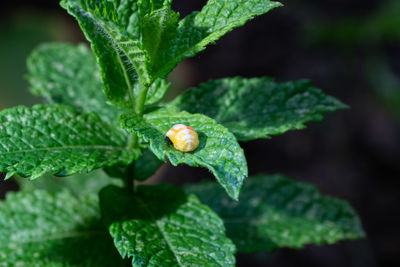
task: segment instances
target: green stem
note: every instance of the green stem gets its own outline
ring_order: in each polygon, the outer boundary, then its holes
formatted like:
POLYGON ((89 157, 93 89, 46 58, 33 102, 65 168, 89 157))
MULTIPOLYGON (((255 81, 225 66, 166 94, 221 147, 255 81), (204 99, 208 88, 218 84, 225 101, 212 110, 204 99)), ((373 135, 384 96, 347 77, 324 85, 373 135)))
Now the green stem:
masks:
POLYGON ((138 138, 136 134, 132 134, 129 139, 128 147, 129 149, 133 149, 137 148, 138 144, 138 138))
POLYGON ((147 94, 149 87, 142 85, 141 84, 141 88, 139 97, 136 104, 136 112, 139 116, 143 116, 145 103, 147 95, 147 94))
MULTIPOLYGON (((140 89, 141 89, 139 97, 136 103, 137 104, 133 103, 133 106, 135 111, 139 116, 143 116, 145 104, 145 102, 147 95, 148 89, 149 87, 143 85, 142 84, 140 89)), ((135 188, 134 187, 134 176, 133 178, 134 162, 127 167, 124 179, 125 187, 129 192, 134 192, 135 188)), ((132 149, 138 148, 139 143, 138 142, 138 137, 135 133, 130 136, 128 147, 132 149)))
MULTIPOLYGON (((138 116, 143 116, 145 103, 146 98, 149 86, 144 86, 139 76, 140 90, 140 94, 139 98, 135 104, 133 90, 133 86, 130 81, 128 73, 125 67, 119 54, 118 54, 117 58, 123 72, 124 78, 127 86, 128 92, 132 107, 132 111, 136 112, 138 116)), ((130 192, 134 192, 134 185, 133 181, 134 181, 133 173, 134 163, 133 163, 127 167, 124 179, 125 186, 130 192)), ((128 148, 133 149, 138 148, 139 144, 138 142, 138 138, 136 134, 132 134, 129 138, 128 148)), ((117 52, 118 51, 115 46, 114 48, 117 52)))

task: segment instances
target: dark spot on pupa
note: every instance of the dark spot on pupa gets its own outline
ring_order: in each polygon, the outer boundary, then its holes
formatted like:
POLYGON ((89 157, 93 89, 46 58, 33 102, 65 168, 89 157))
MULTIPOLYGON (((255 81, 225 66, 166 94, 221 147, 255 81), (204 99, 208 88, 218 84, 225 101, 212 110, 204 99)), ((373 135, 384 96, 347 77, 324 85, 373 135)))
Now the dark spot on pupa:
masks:
POLYGON ((167 135, 165 138, 165 142, 166 140, 169 145, 173 145, 173 144, 169 137, 167 135))

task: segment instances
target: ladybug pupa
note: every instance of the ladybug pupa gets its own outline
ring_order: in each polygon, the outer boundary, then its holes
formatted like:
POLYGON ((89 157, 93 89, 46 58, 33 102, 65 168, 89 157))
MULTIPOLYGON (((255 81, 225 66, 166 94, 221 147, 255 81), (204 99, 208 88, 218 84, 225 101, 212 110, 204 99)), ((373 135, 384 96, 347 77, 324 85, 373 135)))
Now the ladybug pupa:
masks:
POLYGON ((196 150, 199 144, 198 134, 197 133, 192 127, 184 125, 185 124, 175 124, 166 134, 166 140, 173 144, 174 148, 178 150, 184 152, 190 152, 196 150))

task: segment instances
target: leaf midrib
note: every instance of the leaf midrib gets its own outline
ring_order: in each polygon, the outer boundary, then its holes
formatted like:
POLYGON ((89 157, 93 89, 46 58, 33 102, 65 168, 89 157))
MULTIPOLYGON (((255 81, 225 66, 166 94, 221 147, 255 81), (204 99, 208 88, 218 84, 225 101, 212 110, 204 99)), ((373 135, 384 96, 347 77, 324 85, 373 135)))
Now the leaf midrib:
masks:
MULTIPOLYGON (((99 21, 91 12, 84 9, 79 5, 78 4, 74 4, 76 8, 80 9, 90 17, 92 18, 95 23, 96 24, 101 27, 103 31, 107 34, 109 38, 107 38, 112 44, 112 46, 117 56, 118 62, 123 72, 124 79, 127 86, 128 92, 129 97, 133 106, 133 110, 135 109, 133 93, 133 87, 129 79, 128 75, 127 70, 122 61, 120 52, 126 54, 121 47, 117 44, 107 28, 106 29, 106 24, 101 23, 97 22, 99 21)), ((112 22, 107 22, 111 24, 113 24, 117 29, 118 27, 112 22)), ((127 57, 130 61, 133 67, 134 65, 131 61, 128 56, 127 57)), ((139 79, 141 80, 140 74, 138 73, 139 79)))
MULTIPOLYGON (((172 59, 165 63, 161 69, 157 71, 156 75, 158 75, 167 69, 171 62, 180 62, 188 53, 192 53, 196 50, 200 50, 205 46, 210 43, 210 39, 217 39, 221 36, 221 32, 228 31, 233 28, 232 23, 231 23, 217 29, 213 29, 209 26, 209 30, 211 29, 213 30, 196 43, 181 52, 172 59)), ((178 25, 178 32, 181 33, 177 36, 181 41, 182 37, 182 29, 185 24, 185 20, 188 20, 189 16, 191 15, 195 17, 201 14, 202 9, 200 12, 190 14, 185 18, 180 21, 178 25)), ((207 16, 204 15, 201 23, 203 23, 207 16)), ((273 5, 265 12, 267 12, 274 8, 273 5)), ((234 8, 236 9, 239 8, 239 5, 234 8)), ((205 5, 203 8, 204 9, 205 5)))
POLYGON ((175 258, 176 262, 177 262, 178 266, 183 267, 183 266, 180 262, 176 254, 167 238, 161 228, 150 209, 148 207, 145 202, 141 199, 137 197, 134 198, 140 203, 140 204, 143 208, 151 217, 154 222, 155 220, 155 225, 161 234, 167 245, 169 249, 175 258))

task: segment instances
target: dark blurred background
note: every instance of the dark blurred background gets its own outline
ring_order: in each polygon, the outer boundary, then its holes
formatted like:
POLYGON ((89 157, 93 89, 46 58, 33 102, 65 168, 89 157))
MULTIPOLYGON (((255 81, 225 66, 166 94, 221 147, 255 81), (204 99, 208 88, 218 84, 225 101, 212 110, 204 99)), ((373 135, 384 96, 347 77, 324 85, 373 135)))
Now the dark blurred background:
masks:
MULTIPOLYGON (((323 246, 307 246, 305 250, 281 249, 271 254, 239 255, 238 266, 345 266, 400 266, 400 216, 396 216, 400 205, 399 188, 400 131, 400 0, 288 0, 282 2, 286 5, 258 18, 229 34, 199 55, 180 64, 170 77, 174 87, 167 99, 189 87, 212 78, 240 75, 246 77, 269 75, 281 81, 305 78, 313 80, 315 85, 349 105, 351 109, 328 115, 322 123, 309 123, 307 129, 300 131, 292 131, 268 140, 254 141, 242 144, 248 160, 250 174, 282 172, 299 180, 313 183, 324 193, 348 200, 358 212, 368 236, 365 240, 355 241, 323 246)), ((76 22, 58 6, 58 1, 51 0, 27 1, 10 1, 0 9, 0 110, 19 104, 32 105, 43 100, 31 96, 27 90, 25 59, 31 50, 40 43, 50 41, 85 42, 84 38, 76 22)), ((181 184, 211 177, 207 170, 182 166, 176 168, 165 164, 157 174, 157 179, 181 184)), ((194 10, 199 10, 206 1, 194 0, 174 0, 174 9, 180 12, 182 17, 194 10)), ((19 189, 14 181, 0 181, 0 197, 4 197, 6 191, 19 189)))

